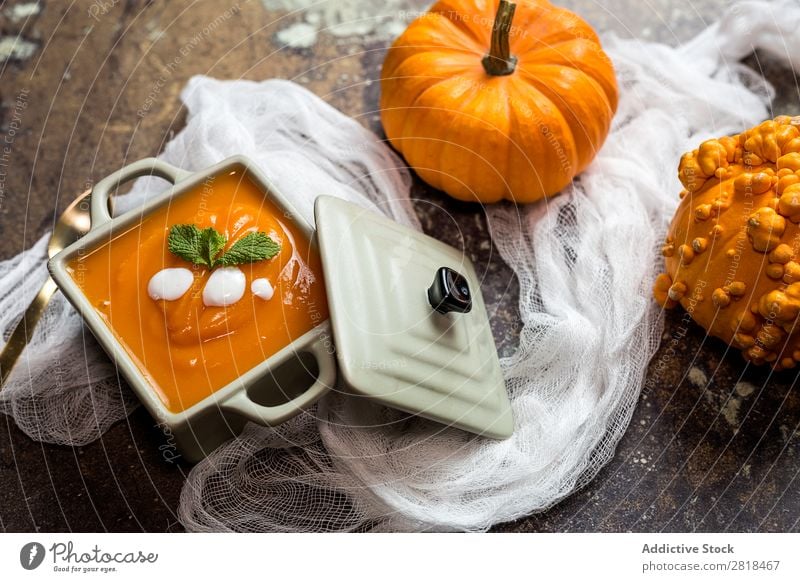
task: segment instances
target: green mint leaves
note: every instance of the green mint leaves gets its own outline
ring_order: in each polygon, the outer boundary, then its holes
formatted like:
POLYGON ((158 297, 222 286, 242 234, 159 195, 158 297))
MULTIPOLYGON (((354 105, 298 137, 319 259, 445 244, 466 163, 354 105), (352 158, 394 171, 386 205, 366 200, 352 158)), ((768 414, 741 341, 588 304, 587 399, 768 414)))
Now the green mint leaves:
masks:
POLYGON ((211 227, 201 230, 194 225, 187 224, 183 225, 175 225, 171 228, 168 240, 169 250, 176 255, 194 264, 203 265, 210 267, 215 266, 215 259, 226 243, 226 238, 211 227))
POLYGON ((271 258, 279 253, 280 249, 279 244, 274 241, 266 234, 262 232, 251 232, 246 235, 235 242, 218 260, 219 264, 227 266, 257 261, 271 258))
POLYGON ((280 245, 263 232, 250 232, 235 242, 227 251, 222 252, 228 240, 213 227, 208 227, 202 230, 193 224, 179 224, 171 227, 168 237, 168 249, 175 255, 194 264, 206 266, 212 269, 218 266, 231 266, 259 261, 272 258, 280 252, 280 245))

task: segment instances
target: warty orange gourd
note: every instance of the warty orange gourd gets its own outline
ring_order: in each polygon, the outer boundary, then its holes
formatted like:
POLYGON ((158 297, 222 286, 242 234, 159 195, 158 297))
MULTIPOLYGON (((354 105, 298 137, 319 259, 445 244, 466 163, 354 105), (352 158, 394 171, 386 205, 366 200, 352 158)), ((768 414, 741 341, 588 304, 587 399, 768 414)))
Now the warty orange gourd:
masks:
POLYGON ((662 250, 666 271, 655 280, 654 296, 663 306, 670 308, 680 303, 697 323, 711 334, 740 349, 746 359, 758 364, 768 363, 777 369, 794 368, 800 360, 800 332, 797 319, 800 314, 800 139, 800 117, 783 116, 764 122, 737 135, 708 140, 680 160, 679 177, 685 189, 662 250))

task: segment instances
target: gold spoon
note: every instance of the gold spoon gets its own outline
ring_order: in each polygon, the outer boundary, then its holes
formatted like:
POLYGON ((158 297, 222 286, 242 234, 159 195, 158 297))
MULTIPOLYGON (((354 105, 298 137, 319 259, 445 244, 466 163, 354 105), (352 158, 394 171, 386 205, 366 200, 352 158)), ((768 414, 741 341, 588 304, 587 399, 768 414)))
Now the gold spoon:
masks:
MULTIPOLYGON (((12 333, 7 343, 0 354, 0 389, 4 384, 21 353, 29 342, 34 329, 57 287, 53 280, 49 276, 25 312, 22 318, 12 333)), ((48 256, 52 258, 63 249, 77 240, 89 231, 91 225, 90 214, 90 199, 91 189, 88 189, 72 202, 56 222, 48 246, 48 256)))

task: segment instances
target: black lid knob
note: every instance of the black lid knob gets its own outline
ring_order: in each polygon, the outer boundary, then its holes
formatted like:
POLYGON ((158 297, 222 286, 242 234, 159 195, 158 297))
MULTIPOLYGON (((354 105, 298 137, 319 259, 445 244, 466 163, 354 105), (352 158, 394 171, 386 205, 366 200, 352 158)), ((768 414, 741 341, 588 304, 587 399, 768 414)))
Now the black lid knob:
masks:
POLYGON ((447 267, 442 267, 437 270, 432 286, 428 290, 428 298, 431 305, 436 311, 443 314, 453 311, 463 313, 470 312, 472 305, 472 298, 467 279, 456 271, 447 267))

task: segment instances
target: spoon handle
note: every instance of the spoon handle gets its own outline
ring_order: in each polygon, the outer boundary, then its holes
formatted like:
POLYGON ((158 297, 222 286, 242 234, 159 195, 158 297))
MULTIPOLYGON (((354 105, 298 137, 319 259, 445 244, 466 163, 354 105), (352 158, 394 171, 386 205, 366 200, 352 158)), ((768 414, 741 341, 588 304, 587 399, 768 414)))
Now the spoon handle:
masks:
POLYGON ((36 296, 26 310, 22 318, 18 323, 0 354, 0 390, 11 372, 17 360, 29 342, 35 327, 41 317, 57 287, 52 278, 48 277, 36 296))

